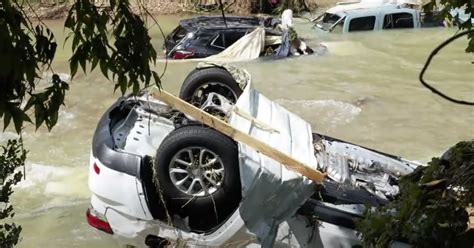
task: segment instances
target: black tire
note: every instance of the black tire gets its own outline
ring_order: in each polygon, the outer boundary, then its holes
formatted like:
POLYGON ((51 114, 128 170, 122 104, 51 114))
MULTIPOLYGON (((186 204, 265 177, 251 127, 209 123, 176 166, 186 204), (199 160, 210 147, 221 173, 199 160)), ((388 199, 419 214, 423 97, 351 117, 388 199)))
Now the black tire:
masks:
MULTIPOLYGON (((229 216, 239 205, 241 198, 241 187, 239 171, 238 153, 236 143, 229 138, 214 130, 203 126, 184 126, 173 131, 165 138, 158 149, 154 165, 155 177, 158 181, 166 206, 171 215, 177 214, 183 217, 189 217, 189 224, 193 230, 207 231, 219 224, 229 216), (215 181, 220 181, 220 187, 215 187, 203 176, 200 177, 203 183, 206 179, 208 190, 207 195, 193 196, 192 193, 198 193, 198 190, 189 194, 183 191, 183 189, 195 189, 201 187, 201 194, 205 194, 204 189, 199 182, 195 183, 200 187, 194 186, 188 186, 195 176, 196 170, 203 171, 196 173, 200 175, 206 174, 209 170, 190 169, 186 172, 182 172, 176 173, 171 176, 170 169, 196 168, 188 165, 185 166, 175 161, 179 160, 187 162, 193 162, 189 155, 190 160, 188 161, 185 156, 190 148, 194 158, 196 151, 199 155, 200 148, 210 151, 220 159, 222 166, 216 169, 223 168, 224 176, 219 178, 219 176, 215 177, 215 181), (183 180, 187 181, 181 185, 176 185, 183 180), (176 182, 178 176, 180 176, 179 181, 176 182), (216 190, 211 193, 212 188, 216 190), (185 179, 187 177, 192 179, 185 179)), ((213 157, 211 153, 205 154, 201 157, 207 156, 213 157)), ((200 164, 203 159, 198 159, 200 164)), ((212 166, 217 165, 216 161, 212 166)), ((208 157, 205 160, 210 161, 208 157)), ((215 173, 214 176, 219 174, 215 173)))
POLYGON ((200 107, 204 102, 208 93, 213 92, 220 94, 227 98, 231 102, 235 103, 238 97, 242 94, 242 90, 232 76, 226 69, 219 67, 208 67, 210 68, 195 69, 187 76, 182 85, 179 96, 180 98, 197 106, 200 107))

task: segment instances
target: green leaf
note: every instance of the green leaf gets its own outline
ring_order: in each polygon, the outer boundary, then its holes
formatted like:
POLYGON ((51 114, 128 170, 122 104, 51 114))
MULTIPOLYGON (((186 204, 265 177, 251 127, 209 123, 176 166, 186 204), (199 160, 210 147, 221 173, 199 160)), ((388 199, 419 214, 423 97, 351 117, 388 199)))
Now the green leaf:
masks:
POLYGON ((76 54, 75 54, 71 57, 70 62, 70 66, 71 80, 76 75, 78 67, 78 62, 76 54))
POLYGON ((52 128, 57 124, 58 118, 58 112, 57 110, 52 113, 51 113, 50 117, 50 121, 48 126, 48 130, 51 131, 52 128))
POLYGON ((74 14, 73 9, 72 7, 68 12, 68 14, 66 18, 64 23, 64 27, 71 29, 75 28, 74 27, 75 19, 74 21, 73 12, 74 14))
POLYGON ((41 104, 37 104, 36 106, 35 104, 35 126, 37 130, 40 126, 41 126, 45 119, 45 111, 42 105, 41 104))
POLYGON ((72 48, 74 50, 76 50, 79 45, 81 41, 81 36, 80 34, 72 33, 73 37, 72 48))
POLYGON ((140 88, 140 86, 138 82, 134 82, 133 85, 133 93, 136 94, 139 92, 140 88))
POLYGON ((82 69, 85 74, 86 72, 86 67, 87 69, 86 64, 86 60, 88 59, 84 57, 80 57, 82 58, 79 58, 79 62, 82 69))
POLYGON ((108 70, 107 61, 104 59, 100 59, 100 62, 99 63, 100 69, 103 75, 108 79, 109 79, 108 74, 108 70))
POLYGON ((118 77, 118 84, 120 88, 122 94, 123 96, 126 92, 127 88, 127 79, 123 74, 119 74, 118 77))
POLYGON ((92 59, 91 73, 94 69, 95 69, 98 64, 99 60, 98 57, 94 56, 92 59))
POLYGON ((4 118, 4 132, 9 125, 11 120, 11 112, 10 114, 9 110, 6 110, 4 113, 3 120, 4 118))
POLYGON ((155 82, 155 85, 159 88, 161 88, 161 80, 158 74, 154 71, 152 71, 153 78, 155 82))
POLYGON ((20 113, 15 111, 16 112, 12 112, 12 117, 14 124, 16 132, 19 133, 21 132, 22 126, 24 119, 22 115, 21 116, 21 111, 20 113))

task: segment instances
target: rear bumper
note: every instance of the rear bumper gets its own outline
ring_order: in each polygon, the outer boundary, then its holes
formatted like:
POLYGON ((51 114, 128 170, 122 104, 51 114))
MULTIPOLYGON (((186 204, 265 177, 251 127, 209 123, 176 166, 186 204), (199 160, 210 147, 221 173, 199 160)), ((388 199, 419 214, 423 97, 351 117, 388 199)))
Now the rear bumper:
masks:
MULTIPOLYGON (((99 197, 93 196, 91 202, 93 207, 103 211, 114 232, 114 237, 122 247, 129 245, 137 247, 147 248, 146 240, 153 236, 171 243, 171 245, 186 244, 191 247, 220 247, 224 246, 235 247, 248 247, 261 246, 255 235, 248 230, 240 216, 239 210, 234 213, 220 228, 209 234, 199 234, 188 232, 182 230, 168 225, 162 221, 138 219, 115 209, 99 197)), ((354 230, 323 221, 316 223, 300 215, 296 215, 280 225, 274 246, 283 247, 346 247, 348 248, 360 243, 354 230)))

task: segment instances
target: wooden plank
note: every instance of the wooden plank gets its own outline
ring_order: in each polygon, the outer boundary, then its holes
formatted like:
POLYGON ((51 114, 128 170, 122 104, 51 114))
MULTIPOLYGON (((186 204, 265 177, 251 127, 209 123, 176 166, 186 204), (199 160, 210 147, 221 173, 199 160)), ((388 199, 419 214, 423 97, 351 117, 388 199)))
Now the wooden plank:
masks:
POLYGON ((244 111, 243 111, 235 106, 232 109, 233 112, 238 115, 250 121, 253 125, 257 126, 263 130, 270 132, 272 132, 281 133, 276 129, 274 128, 269 125, 258 120, 252 116, 248 113, 244 111))
POLYGON ((202 110, 163 90, 156 89, 152 93, 154 97, 166 103, 171 107, 192 117, 198 121, 207 125, 219 131, 235 140, 246 144, 253 148, 257 151, 277 161, 282 164, 287 168, 300 174, 320 184, 325 176, 325 174, 317 170, 312 169, 311 167, 297 160, 274 148, 259 140, 254 138, 247 134, 239 130, 234 128, 222 120, 203 111, 202 110))

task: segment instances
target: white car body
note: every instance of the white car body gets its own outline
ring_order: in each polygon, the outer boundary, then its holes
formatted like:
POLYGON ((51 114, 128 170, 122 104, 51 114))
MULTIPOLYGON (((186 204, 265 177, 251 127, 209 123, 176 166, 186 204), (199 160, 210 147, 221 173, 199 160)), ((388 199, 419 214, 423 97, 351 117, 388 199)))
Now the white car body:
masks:
MULTIPOLYGON (((183 223, 169 223, 157 217, 168 213, 156 207, 154 203, 160 196, 150 190, 154 188, 148 159, 153 157, 165 137, 175 129, 173 122, 168 118, 155 113, 165 113, 170 111, 169 107, 159 101, 143 96, 138 98, 121 99, 108 110, 99 122, 94 138, 89 170, 89 187, 92 192, 91 205, 87 212, 88 223, 98 229, 114 235, 121 245, 128 247, 161 247, 166 244, 182 247, 260 247, 259 235, 252 231, 247 225, 252 221, 242 217, 240 207, 218 226, 207 232, 198 232, 188 229, 185 219, 176 218, 183 223)), ((418 164, 393 156, 327 137, 322 136, 303 130, 299 126, 290 131, 301 136, 298 130, 318 138, 310 143, 311 157, 314 153, 320 169, 326 170, 332 181, 328 186, 328 190, 332 187, 336 189, 336 199, 340 191, 342 202, 353 196, 370 199, 377 198, 384 199, 388 195, 396 195, 398 188, 389 184, 390 175, 400 175, 410 173, 418 164), (371 194, 365 191, 361 194, 355 188, 375 189, 371 194), (343 185, 350 185, 350 190, 338 189, 343 185), (370 182, 368 187, 364 182, 370 182)), ((363 203, 333 203, 311 198, 304 205, 319 216, 318 222, 300 212, 284 219, 279 226, 273 246, 278 247, 350 247, 360 243, 352 224, 348 224, 354 217, 361 216, 363 209, 363 203)), ((264 99, 263 105, 276 106, 274 102, 264 99)), ((273 111, 287 111, 280 107, 273 111)), ((397 242, 394 246, 405 246, 397 242)), ((253 182, 261 180, 256 177, 253 182)), ((276 197, 280 195, 262 197, 276 197)), ((297 210, 301 206, 294 206, 297 210)))

